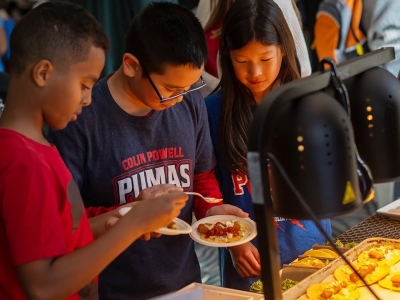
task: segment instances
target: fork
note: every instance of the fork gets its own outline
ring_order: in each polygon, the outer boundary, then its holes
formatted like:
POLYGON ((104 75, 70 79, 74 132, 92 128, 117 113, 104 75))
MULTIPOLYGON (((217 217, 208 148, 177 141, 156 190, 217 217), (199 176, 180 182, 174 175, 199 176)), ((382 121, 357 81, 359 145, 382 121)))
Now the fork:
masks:
POLYGON ((193 192, 185 192, 186 194, 191 195, 198 196, 204 199, 206 202, 211 203, 217 203, 223 200, 222 198, 215 198, 205 197, 199 193, 193 192))

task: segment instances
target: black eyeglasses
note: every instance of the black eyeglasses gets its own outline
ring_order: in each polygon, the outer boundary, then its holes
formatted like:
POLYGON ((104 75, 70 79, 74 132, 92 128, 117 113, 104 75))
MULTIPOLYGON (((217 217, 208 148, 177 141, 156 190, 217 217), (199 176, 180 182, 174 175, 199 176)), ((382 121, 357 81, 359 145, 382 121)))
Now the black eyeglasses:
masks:
POLYGON ((146 77, 149 81, 156 93, 160 99, 160 103, 180 97, 192 92, 200 89, 207 85, 206 84, 203 79, 204 78, 200 77, 199 81, 195 83, 192 87, 192 88, 187 91, 176 94, 170 97, 165 98, 161 95, 151 78, 150 75, 145 67, 142 63, 140 63, 142 67, 143 72, 146 77))

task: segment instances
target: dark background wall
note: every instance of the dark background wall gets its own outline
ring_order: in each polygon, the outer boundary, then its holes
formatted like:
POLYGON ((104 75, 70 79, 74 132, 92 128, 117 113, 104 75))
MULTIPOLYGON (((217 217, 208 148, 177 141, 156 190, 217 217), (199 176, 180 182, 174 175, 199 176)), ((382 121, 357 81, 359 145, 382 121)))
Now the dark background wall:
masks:
POLYGON ((124 53, 124 40, 125 34, 133 17, 139 12, 141 8, 151 2, 157 2, 166 1, 175 3, 179 3, 191 9, 195 8, 197 6, 198 0, 69 0, 69 1, 80 4, 88 9, 104 27, 110 40, 110 50, 106 58, 106 63, 102 75, 102 77, 118 69, 121 63, 122 54, 124 53))

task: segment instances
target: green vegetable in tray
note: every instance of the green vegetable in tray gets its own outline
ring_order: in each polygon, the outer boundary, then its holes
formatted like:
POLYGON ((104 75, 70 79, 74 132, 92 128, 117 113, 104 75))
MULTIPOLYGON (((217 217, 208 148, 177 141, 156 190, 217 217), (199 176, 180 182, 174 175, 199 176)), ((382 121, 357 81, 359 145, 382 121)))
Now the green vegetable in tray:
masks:
POLYGON ((250 291, 252 292, 261 293, 263 292, 263 285, 261 281, 262 280, 257 280, 257 281, 253 283, 250 287, 250 291))
MULTIPOLYGON (((336 240, 334 243, 337 247, 342 247, 343 249, 344 245, 340 240, 336 240)), ((325 246, 331 246, 331 243, 328 241, 323 244, 325 246)))
POLYGON ((354 247, 359 243, 354 242, 350 242, 345 244, 344 245, 345 248, 349 248, 349 249, 354 247))
MULTIPOLYGON (((282 282, 282 287, 281 285, 282 292, 283 292, 289 289, 298 283, 298 281, 296 281, 289 279, 284 279, 282 282)), ((258 280, 252 284, 249 291, 259 293, 263 293, 263 285, 261 281, 262 280, 258 280)))
POLYGON ((282 282, 282 292, 283 292, 289 289, 298 283, 298 281, 296 281, 289 279, 284 279, 282 282))
MULTIPOLYGON (((353 242, 351 242, 343 244, 340 240, 337 240, 333 243, 338 247, 347 248, 349 249, 354 247, 359 243, 353 242)), ((325 246, 331 246, 330 242, 328 241, 323 244, 325 246)))

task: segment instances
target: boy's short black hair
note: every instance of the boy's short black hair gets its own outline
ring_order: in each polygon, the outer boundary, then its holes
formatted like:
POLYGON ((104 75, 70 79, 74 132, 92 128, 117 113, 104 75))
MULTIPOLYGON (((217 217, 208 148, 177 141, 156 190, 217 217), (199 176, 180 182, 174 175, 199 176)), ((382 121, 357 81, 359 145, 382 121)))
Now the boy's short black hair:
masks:
POLYGON ((199 68, 206 62, 208 53, 204 31, 199 21, 191 11, 182 5, 164 2, 155 2, 146 6, 132 21, 126 35, 125 46, 125 52, 135 55, 150 73, 155 73, 162 74, 166 64, 178 66, 184 65, 188 65, 199 68))
POLYGON ((33 64, 43 59, 49 60, 52 64, 63 63, 75 63, 83 61, 87 59, 89 54, 89 50, 92 45, 102 49, 106 52, 109 47, 109 42, 103 27, 98 22, 86 9, 81 6, 65 1, 51 1, 41 4, 32 10, 19 21, 13 30, 11 35, 10 42, 11 55, 10 60, 10 74, 20 75, 25 70, 28 65, 33 64))

